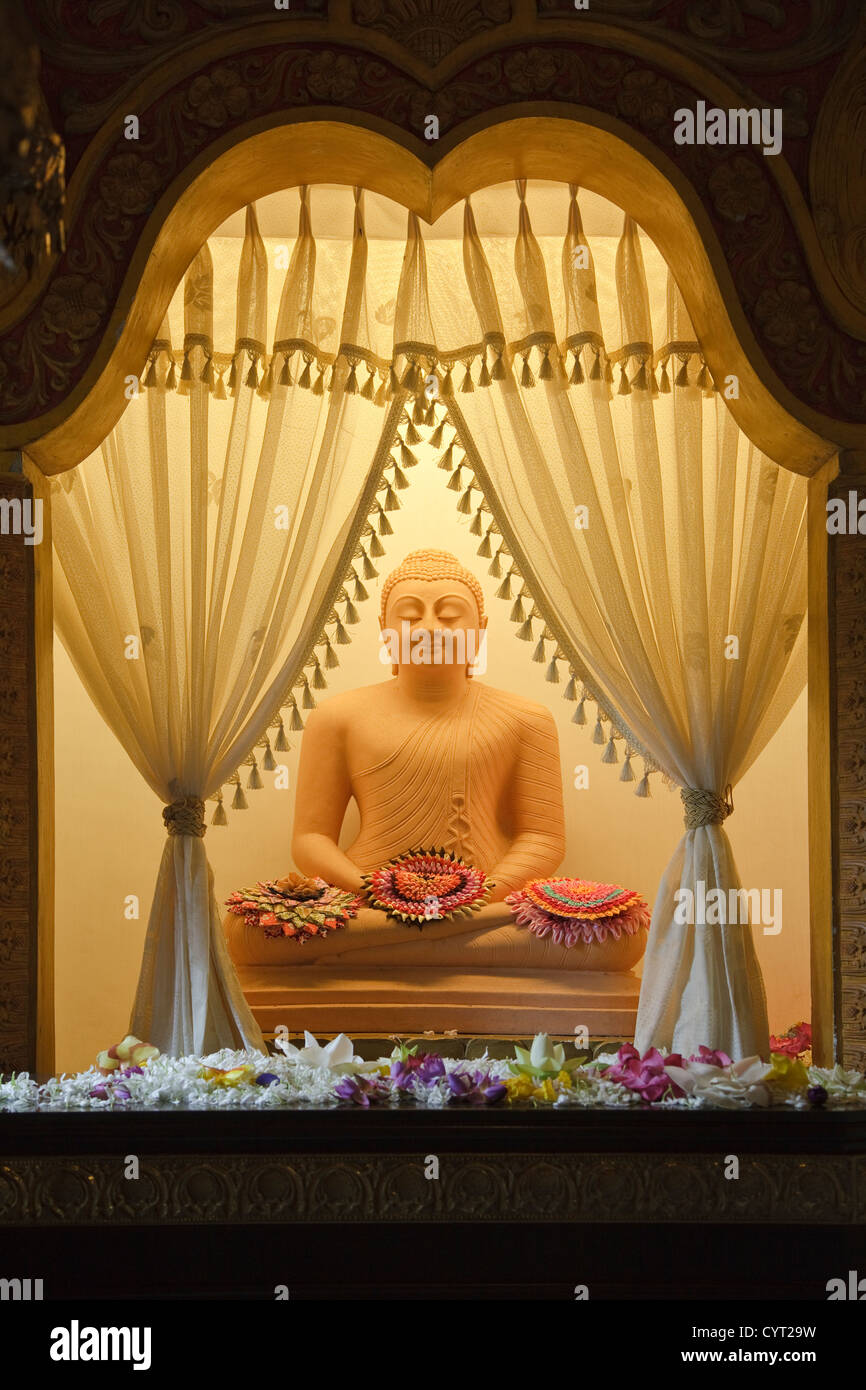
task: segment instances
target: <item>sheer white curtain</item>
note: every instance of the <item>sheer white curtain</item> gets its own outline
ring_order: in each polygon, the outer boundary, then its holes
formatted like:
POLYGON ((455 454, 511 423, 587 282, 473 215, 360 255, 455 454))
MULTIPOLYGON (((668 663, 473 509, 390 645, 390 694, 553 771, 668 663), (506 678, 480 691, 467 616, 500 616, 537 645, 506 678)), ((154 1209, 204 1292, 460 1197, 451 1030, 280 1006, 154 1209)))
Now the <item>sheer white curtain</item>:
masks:
MULTIPOLYGON (((323 350, 313 307, 317 252, 303 189, 297 238, 285 280, 271 353, 267 354, 267 257, 253 210, 249 209, 237 280, 236 342, 229 355, 214 350, 212 262, 205 246, 184 281, 184 352, 173 352, 168 322, 154 348, 141 399, 133 399, 104 447, 54 487, 57 629, 88 692, 145 780, 163 802, 167 836, 151 909, 130 1030, 170 1054, 204 1053, 223 1046, 263 1045, 227 955, 204 842, 204 800, 217 797, 215 823, 224 823, 221 785, 234 782, 235 805, 244 805, 238 766, 252 763, 249 785, 258 785, 254 748, 276 724, 279 748, 286 703, 296 726, 329 664, 355 615, 347 575, 364 591, 355 562, 369 564, 368 513, 381 509, 382 474, 403 402, 357 389, 354 367, 368 340, 364 289, 367 251, 361 191, 356 192, 355 233, 327 295, 342 304, 342 338, 335 353, 323 350)), ((105 812, 122 818, 122 805, 105 812)))
POLYGON ((431 277, 427 296, 424 244, 410 219, 415 321, 406 336, 430 343, 455 435, 443 461, 464 511, 477 509, 473 523, 506 595, 514 594, 513 619, 554 682, 562 665, 572 667, 567 693, 594 699, 599 707, 595 735, 610 763, 624 751, 623 779, 632 779, 632 759, 643 756, 645 767, 636 792, 648 795, 648 774, 658 771, 682 789, 687 825, 658 889, 644 970, 636 1042, 690 1052, 703 1042, 738 1056, 767 1051, 768 1035, 764 991, 748 921, 678 922, 676 890, 689 890, 700 914, 701 891, 739 889, 739 879, 723 821, 731 809, 727 787, 738 781, 778 727, 805 681, 805 482, 759 454, 742 435, 709 377, 675 283, 655 275, 651 300, 637 229, 628 218, 615 257, 597 278, 573 191, 558 266, 533 237, 525 184, 520 183, 517 240, 481 239, 467 202, 462 259, 476 323, 467 325, 452 271, 446 304, 431 277), (618 346, 610 339, 611 308, 621 317, 618 346))

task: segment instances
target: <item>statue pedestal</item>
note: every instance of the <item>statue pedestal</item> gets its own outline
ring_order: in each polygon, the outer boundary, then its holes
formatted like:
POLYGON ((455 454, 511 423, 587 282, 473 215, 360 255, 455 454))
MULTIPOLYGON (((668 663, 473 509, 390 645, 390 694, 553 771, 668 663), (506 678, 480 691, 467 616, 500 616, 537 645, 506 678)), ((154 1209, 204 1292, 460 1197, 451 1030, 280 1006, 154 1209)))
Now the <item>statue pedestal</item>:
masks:
POLYGON ((633 1037, 640 983, 631 970, 645 950, 646 933, 585 947, 563 948, 516 925, 506 904, 489 904, 470 919, 429 924, 422 930, 397 924, 382 913, 364 908, 346 929, 304 945, 282 938, 268 938, 232 914, 225 921, 226 942, 245 995, 262 1032, 273 1033, 279 1024, 294 1032, 416 1035, 429 1030, 528 1037, 538 1032, 570 1034, 581 1025, 593 1036, 633 1037))

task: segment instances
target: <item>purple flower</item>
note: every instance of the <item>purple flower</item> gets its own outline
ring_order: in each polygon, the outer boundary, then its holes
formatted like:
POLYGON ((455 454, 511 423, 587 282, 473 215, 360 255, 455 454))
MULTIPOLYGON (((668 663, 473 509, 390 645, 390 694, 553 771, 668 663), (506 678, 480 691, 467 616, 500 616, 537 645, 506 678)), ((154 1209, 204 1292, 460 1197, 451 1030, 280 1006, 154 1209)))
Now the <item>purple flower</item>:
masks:
POLYGON ((103 1082, 94 1086, 89 1093, 89 1098, 97 1098, 101 1100, 105 1100, 109 1099, 109 1092, 107 1083, 103 1082))
POLYGON ((722 1050, 712 1050, 701 1044, 698 1053, 690 1056, 688 1061, 724 1068, 732 1065, 732 1059, 722 1050))
POLYGON ((362 1075, 352 1077, 345 1077, 335 1086, 334 1091, 341 1099, 348 1100, 365 1108, 369 1108, 371 1103, 384 1099, 386 1093, 377 1081, 362 1075))
POLYGON ((625 1044, 618 1052, 616 1062, 602 1073, 604 1079, 615 1081, 640 1095, 644 1101, 651 1103, 663 1098, 667 1094, 677 1098, 682 1097, 684 1093, 665 1072, 665 1062, 675 1066, 683 1066, 682 1058, 676 1053, 665 1059, 656 1047, 649 1049, 642 1058, 632 1044, 625 1044))
POLYGON ((117 1099, 127 1100, 131 1098, 131 1095, 128 1088, 121 1084, 115 1086, 113 1090, 113 1097, 117 1099))
POLYGON ((390 1072, 390 1079, 393 1086, 399 1090, 410 1089, 413 1079, 418 1073, 418 1067, 411 1065, 415 1058, 408 1058, 392 1061, 390 1072))
POLYGON ((129 1065, 121 1070, 119 1074, 128 1077, 134 1074, 139 1075, 143 1075, 144 1071, 142 1067, 135 1065, 129 1065))
POLYGON ((262 1086, 270 1085, 278 1081, 279 1079, 277 1075, 273 1073, 264 1072, 255 1077, 255 1083, 262 1086))
POLYGON ((443 1059, 438 1053, 425 1054, 419 1058, 418 1076, 424 1085, 429 1085, 441 1077, 447 1075, 443 1059))
POLYGON ((812 1106, 821 1107, 827 1102, 828 1094, 824 1087, 818 1085, 808 1087, 807 1094, 807 1098, 812 1106))
POLYGON ((448 1073, 447 1078, 452 1100, 464 1101, 475 1105, 496 1103, 508 1093, 504 1084, 492 1081, 489 1074, 478 1071, 468 1072, 456 1070, 448 1073))

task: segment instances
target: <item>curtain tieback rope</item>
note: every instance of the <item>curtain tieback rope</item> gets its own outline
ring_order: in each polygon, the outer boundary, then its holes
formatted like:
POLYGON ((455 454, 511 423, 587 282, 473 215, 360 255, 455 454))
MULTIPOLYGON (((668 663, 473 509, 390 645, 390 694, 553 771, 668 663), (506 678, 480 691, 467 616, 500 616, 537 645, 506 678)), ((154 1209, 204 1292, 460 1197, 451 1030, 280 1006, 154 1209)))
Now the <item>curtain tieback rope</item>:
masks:
POLYGON ((679 790, 685 809, 685 828, 689 830, 712 824, 720 824, 733 812, 732 787, 729 783, 723 796, 706 789, 684 787, 679 790))
POLYGON ((194 796, 188 796, 175 801, 164 807, 162 813, 167 832, 170 836, 183 835, 203 837, 206 829, 204 818, 205 805, 203 800, 194 796))

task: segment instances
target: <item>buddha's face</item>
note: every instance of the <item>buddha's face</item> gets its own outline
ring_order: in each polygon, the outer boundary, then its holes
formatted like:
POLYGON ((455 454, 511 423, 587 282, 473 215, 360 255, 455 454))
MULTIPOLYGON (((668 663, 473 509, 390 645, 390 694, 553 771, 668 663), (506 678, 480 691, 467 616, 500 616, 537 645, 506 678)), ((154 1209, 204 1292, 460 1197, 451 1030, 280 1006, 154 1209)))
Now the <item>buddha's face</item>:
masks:
POLYGON ((389 594, 382 632, 389 662, 394 670, 401 665, 456 665, 480 671, 484 648, 481 637, 488 620, 480 617, 475 597, 471 590, 455 578, 429 579, 407 578, 396 583, 389 594))

